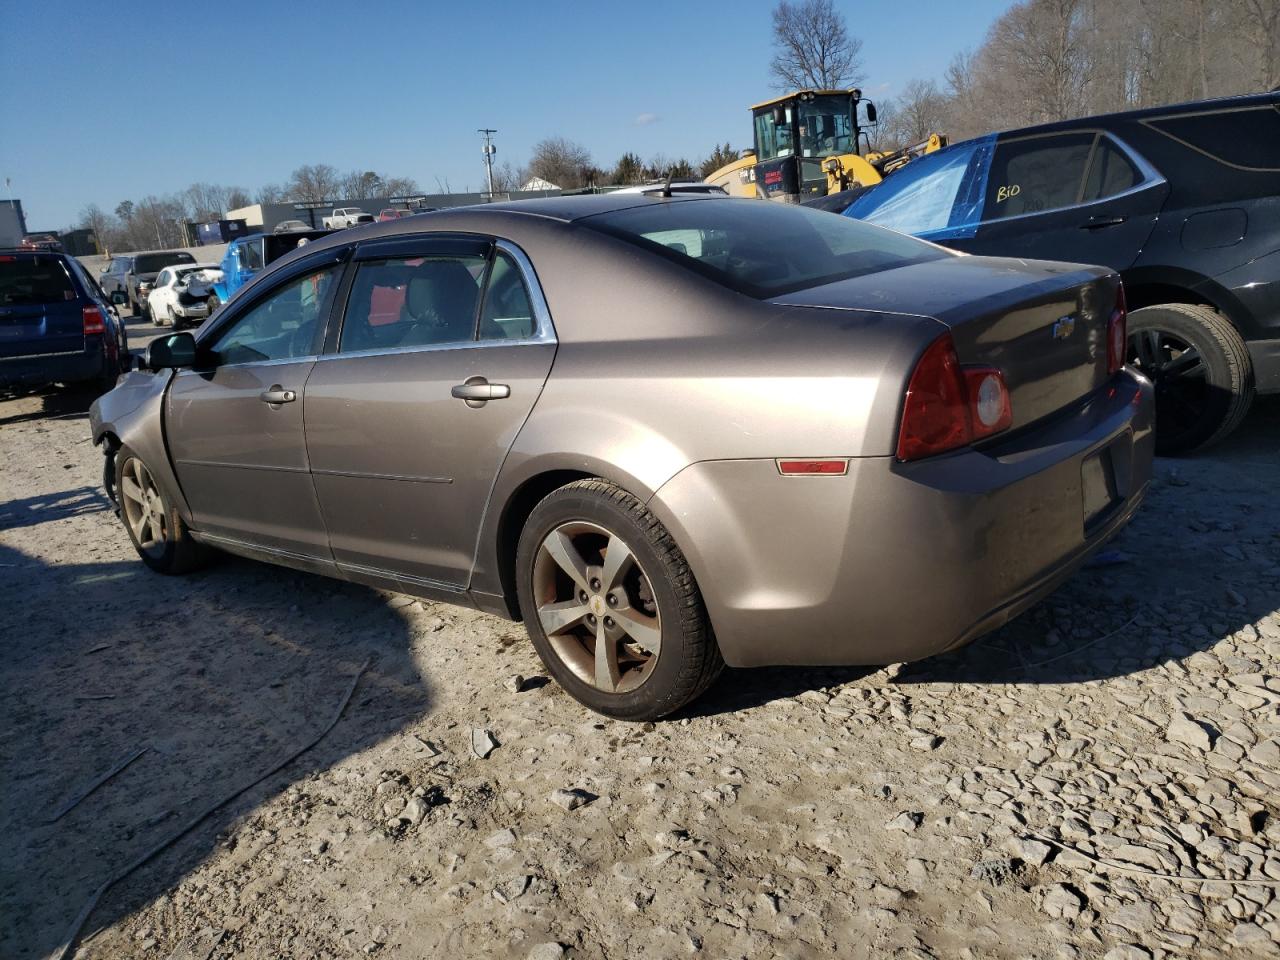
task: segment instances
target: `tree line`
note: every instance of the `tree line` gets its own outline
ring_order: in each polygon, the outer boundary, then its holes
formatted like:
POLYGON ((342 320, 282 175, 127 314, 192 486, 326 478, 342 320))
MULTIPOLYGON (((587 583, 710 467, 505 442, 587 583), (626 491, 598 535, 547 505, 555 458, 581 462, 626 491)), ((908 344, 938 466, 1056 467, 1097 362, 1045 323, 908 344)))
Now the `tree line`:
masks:
POLYGON ((954 141, 1004 129, 1165 104, 1275 89, 1280 83, 1280 0, 1023 0, 996 19, 978 49, 957 53, 940 78, 916 78, 905 85, 900 95, 880 105, 882 141, 897 147, 918 142, 933 132, 946 132, 954 141))
POLYGON ((390 176, 367 170, 343 173, 325 163, 299 166, 284 184, 264 184, 252 195, 242 187, 196 182, 180 192, 161 196, 148 195, 138 200, 123 200, 110 212, 92 203, 79 212, 78 227, 93 230, 100 250, 164 249, 188 245, 194 241, 187 225, 224 218, 228 212, 254 203, 319 202, 352 198, 414 195, 422 192, 417 182, 410 177, 390 176))

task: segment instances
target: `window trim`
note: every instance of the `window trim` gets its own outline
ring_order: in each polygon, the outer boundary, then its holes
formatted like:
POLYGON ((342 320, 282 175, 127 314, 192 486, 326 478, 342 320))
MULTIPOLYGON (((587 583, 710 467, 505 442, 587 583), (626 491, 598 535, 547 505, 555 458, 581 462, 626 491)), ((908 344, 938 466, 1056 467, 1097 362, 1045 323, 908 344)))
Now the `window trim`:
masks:
MULTIPOLYGON (((534 336, 516 339, 478 339, 478 325, 491 271, 492 252, 484 274, 484 286, 477 304, 476 323, 471 340, 445 343, 371 348, 357 351, 338 352, 341 330, 349 304, 349 296, 360 261, 354 257, 349 264, 340 291, 342 297, 340 315, 335 305, 334 337, 325 341, 323 352, 316 359, 320 362, 343 359, 466 349, 532 345, 557 342, 551 315, 531 261, 520 247, 506 239, 471 233, 440 233, 411 234, 403 237, 406 245, 416 240, 449 239, 483 240, 491 243, 493 252, 501 251, 511 256, 528 292, 535 320, 534 336)), ((411 257, 412 253, 397 252, 394 256, 411 257)))
POLYGON ((980 227, 1019 221, 1026 218, 1086 208, 1096 204, 1113 201, 1159 185, 1167 184, 1167 180, 1144 158, 1121 138, 1105 128, 1080 128, 1071 130, 1027 135, 997 140, 997 150, 1002 144, 1060 136, 1072 133, 1095 133, 1095 139, 1090 151, 1077 193, 1077 203, 1000 218, 978 220, 976 226, 980 227), (1133 163, 1141 179, 1128 189, 1108 196, 1086 201, 1081 199, 1096 155, 1098 142, 1101 137, 1105 137, 1133 163))
POLYGON ((1234 163, 1186 140, 1159 125, 1163 121, 1196 117, 1265 110, 1280 111, 1280 106, 1274 103, 1259 104, 1197 111, 1167 113, 1156 117, 1147 117, 1139 121, 1144 127, 1170 139, 1188 149, 1229 168, 1251 173, 1273 173, 1280 172, 1280 165, 1269 167, 1258 167, 1234 163))

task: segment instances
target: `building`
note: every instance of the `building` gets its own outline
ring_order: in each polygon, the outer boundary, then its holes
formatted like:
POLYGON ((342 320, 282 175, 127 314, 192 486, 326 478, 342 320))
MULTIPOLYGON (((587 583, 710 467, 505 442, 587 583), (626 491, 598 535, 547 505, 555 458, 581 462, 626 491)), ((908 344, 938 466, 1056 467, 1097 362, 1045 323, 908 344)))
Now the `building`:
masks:
POLYGON ((80 228, 61 232, 59 237, 65 251, 74 256, 91 256, 101 253, 93 230, 89 228, 80 228))
POLYGON ((560 195, 559 188, 514 191, 490 197, 487 193, 459 193, 421 194, 410 197, 386 197, 355 199, 337 199, 320 203, 299 203, 289 202, 252 205, 228 211, 227 219, 244 220, 250 232, 271 232, 278 224, 287 220, 299 220, 317 229, 323 226, 322 219, 330 215, 333 209, 343 207, 356 207, 376 217, 382 210, 390 207, 425 211, 477 204, 494 201, 516 200, 560 195))
POLYGON ((28 232, 21 201, 16 199, 0 200, 0 247, 17 247, 28 232))

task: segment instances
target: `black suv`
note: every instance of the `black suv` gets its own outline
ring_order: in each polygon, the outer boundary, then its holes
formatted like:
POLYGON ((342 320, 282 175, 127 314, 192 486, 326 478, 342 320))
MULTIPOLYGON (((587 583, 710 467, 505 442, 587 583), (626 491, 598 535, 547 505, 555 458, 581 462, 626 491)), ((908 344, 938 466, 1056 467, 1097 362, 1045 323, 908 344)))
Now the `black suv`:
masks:
POLYGON ((916 160, 855 199, 844 214, 913 234, 969 253, 1105 264, 1122 273, 1129 305, 1129 360, 1155 382, 1158 453, 1187 452, 1225 436, 1239 424, 1256 394, 1280 392, 1280 91, 1100 116, 1005 132, 963 142, 916 160))

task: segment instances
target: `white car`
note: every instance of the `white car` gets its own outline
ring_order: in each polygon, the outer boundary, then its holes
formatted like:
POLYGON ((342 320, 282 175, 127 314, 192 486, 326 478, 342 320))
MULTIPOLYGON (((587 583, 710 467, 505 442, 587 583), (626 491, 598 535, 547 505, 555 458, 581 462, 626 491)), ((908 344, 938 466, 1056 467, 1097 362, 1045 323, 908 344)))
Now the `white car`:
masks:
POLYGON ((167 267, 160 272, 148 297, 149 312, 153 323, 158 326, 167 323, 177 330, 191 322, 199 322, 209 315, 208 298, 213 284, 222 278, 222 271, 217 264, 185 264, 167 267))

